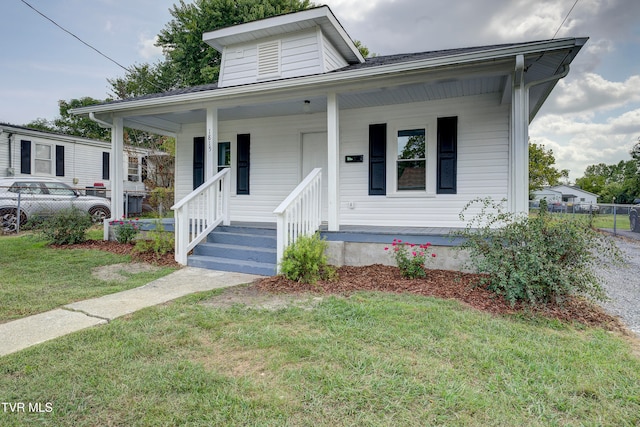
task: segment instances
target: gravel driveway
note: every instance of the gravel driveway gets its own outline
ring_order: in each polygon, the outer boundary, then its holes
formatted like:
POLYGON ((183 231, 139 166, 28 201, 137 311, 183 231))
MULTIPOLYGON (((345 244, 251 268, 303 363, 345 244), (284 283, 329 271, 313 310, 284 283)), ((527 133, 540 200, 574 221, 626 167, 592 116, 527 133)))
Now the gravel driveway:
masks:
POLYGON ((618 246, 623 253, 626 259, 626 267, 606 269, 602 270, 599 274, 603 279, 606 291, 611 300, 601 305, 609 312, 620 317, 629 328, 631 330, 640 337, 640 233, 621 232, 615 238, 618 246))

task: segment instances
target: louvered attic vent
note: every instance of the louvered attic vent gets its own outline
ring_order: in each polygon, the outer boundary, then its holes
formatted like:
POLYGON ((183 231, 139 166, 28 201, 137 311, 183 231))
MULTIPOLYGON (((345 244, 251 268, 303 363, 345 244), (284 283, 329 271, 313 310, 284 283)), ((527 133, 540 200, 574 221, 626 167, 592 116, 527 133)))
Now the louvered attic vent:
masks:
POLYGON ((258 78, 279 77, 280 75, 280 40, 272 42, 265 43, 257 45, 258 57, 258 78))

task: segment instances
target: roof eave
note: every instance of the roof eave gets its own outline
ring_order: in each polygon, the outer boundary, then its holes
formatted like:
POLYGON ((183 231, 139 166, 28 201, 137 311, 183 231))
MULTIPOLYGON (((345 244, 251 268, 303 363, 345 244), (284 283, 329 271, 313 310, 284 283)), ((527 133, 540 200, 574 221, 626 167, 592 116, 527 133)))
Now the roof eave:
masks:
POLYGON ((582 46, 588 38, 568 38, 557 40, 525 43, 518 45, 473 52, 469 53, 462 53, 441 57, 411 61, 394 64, 386 64, 373 67, 327 73, 282 80, 277 80, 253 84, 234 86, 207 91, 128 101, 112 104, 106 104, 90 106, 69 110, 73 114, 104 113, 114 113, 132 109, 147 108, 172 104, 187 103, 209 101, 219 98, 226 98, 260 92, 309 86, 315 86, 320 84, 346 82, 365 78, 418 70, 426 70, 450 66, 465 65, 476 62, 494 61, 514 57, 519 54, 526 55, 538 54, 544 52, 582 46))

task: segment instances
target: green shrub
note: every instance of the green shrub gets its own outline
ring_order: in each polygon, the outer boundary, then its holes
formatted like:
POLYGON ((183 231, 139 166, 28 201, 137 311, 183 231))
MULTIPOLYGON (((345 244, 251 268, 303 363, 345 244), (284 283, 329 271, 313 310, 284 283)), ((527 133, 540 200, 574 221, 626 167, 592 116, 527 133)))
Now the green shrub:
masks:
POLYGON ((38 224, 38 229, 42 237, 50 243, 61 245, 79 243, 86 241, 86 231, 93 225, 91 217, 89 214, 74 207, 73 208, 60 211, 48 218, 38 224))
POLYGON ((174 237, 172 233, 166 231, 161 220, 156 220, 154 230, 148 231, 147 234, 148 239, 141 240, 137 240, 134 250, 141 253, 148 252, 153 252, 157 257, 172 252, 174 249, 174 237))
MULTIPOLYGON (((384 250, 388 252, 394 259, 403 277, 410 279, 422 278, 426 277, 425 264, 428 257, 427 251, 431 245, 431 243, 422 244, 418 245, 400 240, 401 239, 394 239, 390 247, 385 247, 384 250)), ((437 254, 431 253, 428 258, 435 258, 437 254)))
POLYGON ((300 282, 313 284, 322 279, 330 279, 335 275, 335 271, 332 267, 328 265, 325 251, 328 245, 326 241, 321 239, 318 232, 311 236, 299 236, 296 241, 285 249, 280 265, 280 273, 288 279, 300 282))
POLYGON ((503 204, 498 204, 488 198, 472 200, 459 215, 463 221, 466 210, 479 203, 482 207, 479 212, 468 224, 464 231, 456 234, 465 239, 460 248, 469 251, 471 265, 477 272, 487 274, 481 284, 505 298, 512 305, 520 301, 536 306, 552 302, 561 303, 568 296, 578 294, 597 300, 605 300, 606 296, 595 270, 623 261, 621 254, 613 241, 592 229, 584 219, 565 216, 556 218, 547 212, 546 204, 541 203, 539 215, 532 217, 505 212, 503 204))
POLYGON ((112 221, 109 223, 113 228, 115 237, 117 242, 125 244, 133 241, 139 232, 139 228, 138 219, 134 220, 129 220, 123 217, 121 220, 112 221))

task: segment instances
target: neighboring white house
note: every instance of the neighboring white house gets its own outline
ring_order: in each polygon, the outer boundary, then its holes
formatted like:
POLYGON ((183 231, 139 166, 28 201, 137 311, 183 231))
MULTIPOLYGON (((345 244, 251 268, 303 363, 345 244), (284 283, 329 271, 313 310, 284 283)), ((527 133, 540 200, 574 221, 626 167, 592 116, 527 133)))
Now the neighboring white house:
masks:
POLYGON ((554 190, 548 187, 541 190, 536 190, 532 192, 534 201, 546 200, 549 203, 562 203, 562 192, 554 190))
POLYGON ((593 193, 583 190, 578 187, 565 185, 560 185, 552 187, 548 189, 561 194, 561 201, 567 203, 578 204, 576 203, 587 205, 593 204, 593 205, 597 204, 597 195, 593 193))
MULTIPOLYGON (((24 127, 0 123, 0 177, 15 176, 54 177, 77 189, 83 189, 100 184, 108 191, 111 187, 110 162, 111 156, 111 143, 102 141, 42 131, 24 127)), ((130 146, 126 146, 121 155, 123 169, 127 173, 121 177, 124 183, 124 191, 136 192, 146 190, 143 183, 145 179, 147 158, 151 154, 150 150, 130 146)))
MULTIPOLYGON (((112 126, 112 143, 116 153, 123 151, 123 126, 176 137, 176 175, 175 198, 179 207, 204 191, 191 192, 226 166, 230 168, 228 214, 223 221, 276 222, 274 211, 315 167, 322 170, 321 218, 331 232, 347 226, 463 227, 459 213, 469 201, 480 196, 507 200, 509 211, 528 212, 528 126, 560 78, 568 74, 569 65, 588 39, 569 38, 363 58, 330 9, 325 6, 204 33, 203 41, 223 54, 218 83, 99 105, 79 108, 73 111, 112 126)), ((214 224, 213 212, 200 219, 208 227, 214 224)), ((121 177, 125 171, 115 169, 111 175, 121 177)))

